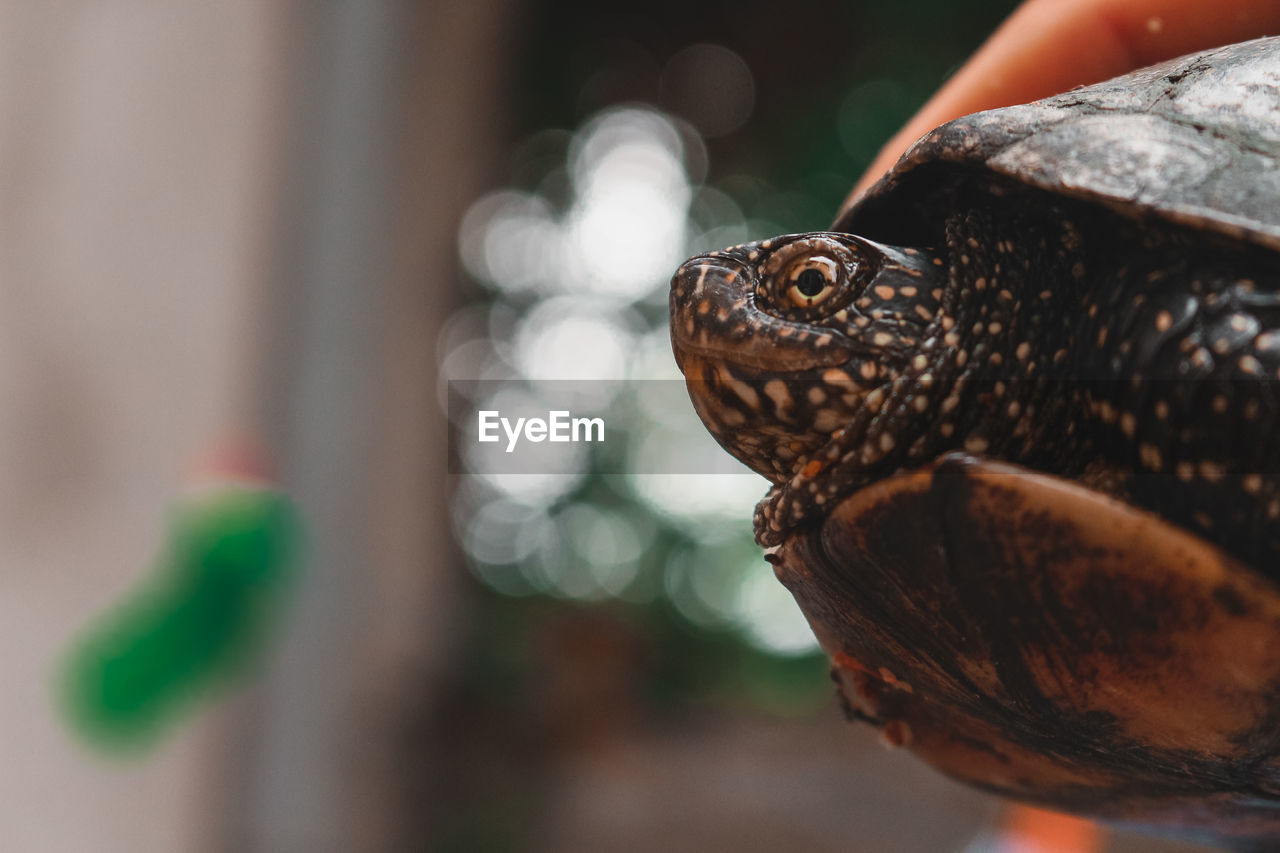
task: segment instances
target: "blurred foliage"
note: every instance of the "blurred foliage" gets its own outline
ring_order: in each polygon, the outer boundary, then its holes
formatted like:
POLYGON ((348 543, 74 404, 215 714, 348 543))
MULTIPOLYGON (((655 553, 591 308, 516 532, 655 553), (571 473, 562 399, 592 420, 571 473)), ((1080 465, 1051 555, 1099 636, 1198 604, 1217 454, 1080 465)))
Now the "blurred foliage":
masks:
POLYGON ((970 0, 954 4, 940 0, 805 0, 787 4, 723 1, 692 4, 679 0, 602 4, 530 0, 522 9, 522 37, 515 46, 510 136, 517 139, 549 127, 572 127, 600 108, 621 102, 645 102, 663 107, 661 72, 663 61, 684 46, 702 41, 723 45, 740 55, 754 72, 757 102, 751 119, 733 134, 709 142, 712 184, 738 174, 766 179, 775 186, 816 198, 816 205, 797 211, 752 210, 758 200, 734 195, 751 216, 783 221, 788 229, 811 229, 829 221, 878 148, 1017 5, 1009 0, 970 0), (869 106, 871 110, 841 110, 850 97, 869 106), (874 83, 884 84, 876 92, 864 88, 874 83))
MULTIPOLYGON (((675 53, 698 42, 723 45, 745 60, 755 82, 754 111, 738 129, 706 141, 706 175, 693 178, 733 199, 750 227, 765 225, 787 232, 821 229, 831 222, 846 194, 882 144, 1015 6, 1010 0, 974 0, 960 4, 935 0, 799 0, 790 4, 660 0, 603 4, 576 0, 528 0, 520 11, 510 60, 508 132, 515 155, 502 160, 493 185, 538 192, 555 203, 566 203, 563 166, 569 131, 610 105, 640 103, 670 110, 662 79, 664 64, 675 53)), ((571 754, 620 727, 657 724, 719 708, 774 714, 810 714, 832 702, 825 659, 815 653, 787 657, 753 649, 739 629, 699 626, 663 590, 666 567, 680 553, 707 556, 707 547, 627 494, 613 478, 593 476, 561 500, 592 502, 631 514, 651 536, 635 581, 623 597, 592 603, 541 595, 509 597, 476 583, 473 627, 446 725, 459 745, 450 763, 461 769, 447 822, 453 829, 443 849, 525 849, 543 792, 530 784, 556 755, 571 754)), ((645 321, 665 327, 664 301, 632 306, 645 321)), ((737 542, 752 549, 749 513, 744 513, 737 542)))
MULTIPOLYGON (((547 192, 547 177, 563 159, 571 129, 605 106, 640 102, 664 108, 662 65, 671 55, 693 43, 712 42, 728 48, 746 60, 755 82, 755 107, 750 119, 733 133, 707 141, 707 183, 728 194, 751 220, 775 223, 787 232, 824 227, 879 147, 1016 5, 1008 0, 973 0, 959 4, 933 0, 865 0, 858 2, 807 0, 790 4, 725 2, 690 4, 681 0, 602 4, 570 0, 528 0, 520 11, 509 76, 510 122, 507 131, 519 156, 508 157, 493 183, 547 192)), ((715 645, 676 614, 664 598, 642 593, 638 604, 611 603, 611 607, 660 612, 665 616, 637 616, 645 636, 683 652, 663 655, 665 675, 654 676, 670 695, 688 696, 695 685, 718 683, 714 665, 698 671, 686 687, 674 687, 691 674, 675 663, 682 655, 699 660, 715 645)), ((653 577, 673 553, 695 544, 688 535, 650 516, 656 534, 645 556, 639 587, 661 586, 653 577)), ((651 516, 608 477, 586 480, 572 498, 651 516)), ((514 615, 522 609, 486 592, 482 623, 509 632, 524 623, 514 615)), ((637 308, 659 326, 666 322, 660 303, 637 308)), ((749 533, 749 518, 742 519, 744 535, 749 533)), ((503 641, 520 646, 518 638, 507 636, 503 641)))

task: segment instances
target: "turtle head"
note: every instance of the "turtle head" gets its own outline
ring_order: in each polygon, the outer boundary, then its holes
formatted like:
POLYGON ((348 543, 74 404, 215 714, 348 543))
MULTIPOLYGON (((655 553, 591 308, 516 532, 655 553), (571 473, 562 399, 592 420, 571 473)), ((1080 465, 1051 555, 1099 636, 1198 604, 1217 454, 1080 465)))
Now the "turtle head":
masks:
POLYGON ((681 266, 673 277, 670 300, 673 349, 697 412, 716 440, 738 459, 777 484, 786 481, 838 432, 861 420, 883 400, 885 387, 910 363, 928 327, 938 314, 947 273, 939 258, 927 250, 894 248, 838 232, 782 236, 694 257, 681 266))

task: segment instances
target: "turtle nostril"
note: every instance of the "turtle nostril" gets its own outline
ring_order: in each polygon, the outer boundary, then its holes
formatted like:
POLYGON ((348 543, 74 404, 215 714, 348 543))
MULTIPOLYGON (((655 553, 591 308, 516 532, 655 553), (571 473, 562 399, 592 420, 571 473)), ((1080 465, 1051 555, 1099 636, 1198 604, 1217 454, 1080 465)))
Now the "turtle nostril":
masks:
POLYGON ((700 296, 704 291, 726 285, 743 286, 747 279, 745 265, 727 257, 697 256, 687 261, 678 268, 672 280, 672 289, 674 293, 694 298, 700 296))

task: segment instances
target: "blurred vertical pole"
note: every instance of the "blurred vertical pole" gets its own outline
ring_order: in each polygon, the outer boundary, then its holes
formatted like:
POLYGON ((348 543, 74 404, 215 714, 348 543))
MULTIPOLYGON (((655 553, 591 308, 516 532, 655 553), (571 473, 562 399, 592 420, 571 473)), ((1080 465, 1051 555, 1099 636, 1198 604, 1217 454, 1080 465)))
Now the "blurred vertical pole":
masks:
POLYGON ((297 496, 312 528, 308 574, 282 649, 252 710, 231 787, 237 793, 224 846, 235 851, 340 851, 418 848, 407 834, 422 832, 421 814, 431 804, 412 801, 419 766, 433 757, 409 736, 429 710, 455 634, 458 560, 451 543, 447 503, 445 426, 434 397, 436 332, 456 300, 456 228, 466 204, 479 191, 492 149, 502 68, 505 1, 422 3, 399 0, 302 4, 300 64, 295 77, 300 100, 289 158, 294 202, 281 275, 285 296, 277 312, 276 374, 266 379, 273 444, 280 452, 285 486, 297 496))
POLYGON ((243 819, 230 850, 353 850, 345 780, 351 764, 358 705, 350 684, 370 565, 363 534, 371 518, 369 456, 376 441, 377 321, 386 298, 385 209, 390 192, 391 100, 399 50, 397 2, 374 1, 300 4, 296 123, 285 168, 295 202, 288 208, 281 276, 285 303, 277 318, 276 397, 270 425, 286 488, 298 498, 311 533, 306 575, 280 655, 266 681, 245 760, 243 819))

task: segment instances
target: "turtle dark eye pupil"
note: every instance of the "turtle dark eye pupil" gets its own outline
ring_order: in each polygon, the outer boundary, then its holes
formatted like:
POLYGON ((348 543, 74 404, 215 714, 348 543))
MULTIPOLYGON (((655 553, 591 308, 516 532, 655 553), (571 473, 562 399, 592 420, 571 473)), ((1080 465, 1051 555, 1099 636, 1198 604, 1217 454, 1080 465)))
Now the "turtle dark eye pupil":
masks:
POLYGON ((827 279, 819 270, 810 268, 803 271, 797 276, 794 283, 799 293, 807 297, 814 297, 823 291, 828 285, 827 279))

